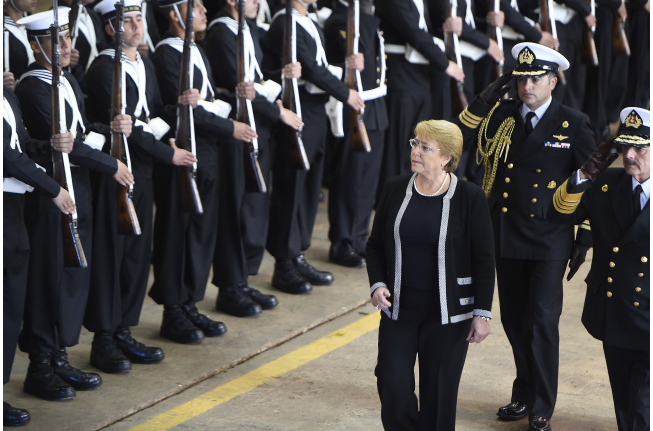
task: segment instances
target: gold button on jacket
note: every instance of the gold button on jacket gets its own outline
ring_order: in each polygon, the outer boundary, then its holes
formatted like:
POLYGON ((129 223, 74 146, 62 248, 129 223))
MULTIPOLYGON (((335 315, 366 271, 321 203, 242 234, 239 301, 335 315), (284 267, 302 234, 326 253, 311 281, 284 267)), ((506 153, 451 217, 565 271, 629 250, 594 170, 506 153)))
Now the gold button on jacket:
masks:
POLYGON ((645 275, 642 273, 638 273, 638 277, 642 277, 645 275))
POLYGON ((510 169, 512 169, 514 165, 511 163, 510 163, 506 166, 510 169))
POLYGON ((538 186, 538 184, 533 184, 533 188, 537 188, 538 186))
POLYGON ((610 277, 607 278, 608 283, 612 283, 613 281, 614 280, 610 277))
POLYGON ((506 213, 507 212, 507 208, 505 207, 503 207, 502 210, 502 212, 506 213))
POLYGON ((637 292, 641 292, 642 289, 640 287, 636 287, 635 290, 637 292))
POLYGON ((633 305, 637 307, 639 306, 639 302, 634 302, 633 305))
POLYGON ((508 197, 508 193, 504 192, 503 195, 504 198, 507 198, 508 197))
POLYGON ((536 200, 538 199, 535 198, 531 199, 532 204, 533 203, 536 203, 538 201, 536 200))
POLYGON ((535 215, 534 214, 530 214, 530 217, 534 217, 535 215))
POLYGON ((612 297, 612 292, 608 291, 607 292, 607 297, 612 297))
POLYGON ((609 265, 611 267, 615 267, 615 263, 614 262, 610 262, 609 265))
POLYGON ((619 248, 617 247, 613 247, 613 252, 618 252, 619 250, 619 248))
POLYGON ((539 169, 536 169, 536 173, 541 173, 541 169, 537 168, 539 169))
POLYGON ((648 259, 647 260, 647 256, 646 258, 645 256, 641 258, 641 261, 644 263, 646 263, 648 259))
POLYGON ((506 183, 509 183, 510 182, 510 178, 508 177, 506 177, 505 180, 506 183))

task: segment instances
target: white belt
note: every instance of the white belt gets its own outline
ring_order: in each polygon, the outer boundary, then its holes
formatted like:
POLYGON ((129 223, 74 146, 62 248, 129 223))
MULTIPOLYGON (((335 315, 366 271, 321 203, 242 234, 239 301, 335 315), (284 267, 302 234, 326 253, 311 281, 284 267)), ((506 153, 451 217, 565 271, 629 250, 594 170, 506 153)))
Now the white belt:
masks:
POLYGON ((406 46, 405 45, 401 45, 391 44, 386 43, 385 46, 385 53, 390 54, 405 54, 406 50, 406 46))
POLYGON ((385 84, 382 85, 373 89, 361 91, 359 94, 364 101, 373 100, 387 95, 387 88, 385 84))

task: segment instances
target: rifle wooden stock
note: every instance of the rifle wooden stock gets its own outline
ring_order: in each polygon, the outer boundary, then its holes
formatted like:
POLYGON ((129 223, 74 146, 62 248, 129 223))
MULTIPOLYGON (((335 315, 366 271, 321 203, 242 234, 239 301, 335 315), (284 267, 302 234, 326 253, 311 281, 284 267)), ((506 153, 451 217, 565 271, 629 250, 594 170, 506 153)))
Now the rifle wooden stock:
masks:
MULTIPOLYGON (((468 103, 464 91, 464 80, 458 81, 452 78, 450 80, 450 90, 451 98, 452 116, 458 116, 468 105, 468 103)), ((449 60, 455 62, 462 68, 462 66, 457 61, 459 54, 457 51, 457 40, 458 36, 453 32, 444 32, 445 52, 449 60)), ((445 0, 445 19, 452 16, 456 16, 455 13, 452 15, 452 5, 449 0, 445 0)))
POLYGON ((585 22, 583 31, 582 48, 582 53, 581 57, 582 63, 594 66, 598 66, 599 62, 594 37, 594 32, 585 22))
MULTIPOLYGON (((288 165, 290 169, 309 170, 310 166, 302 140, 302 128, 295 130, 287 125, 286 144, 289 158, 288 165)), ((283 63, 284 66, 294 62, 293 50, 293 46, 296 42, 293 38, 292 0, 286 0, 286 13, 284 19, 283 63)), ((295 105, 295 97, 294 78, 289 78, 283 77, 282 103, 285 108, 297 113, 297 108, 295 105)))
POLYGON ((612 37, 612 49, 613 55, 623 55, 630 56, 631 52, 628 40, 625 31, 624 27, 625 23, 625 19, 621 18, 616 10, 613 10, 612 37))
MULTIPOLYGON (((554 33, 552 28, 556 24, 550 20, 549 11, 549 5, 548 0, 539 0, 540 9, 539 22, 541 30, 547 32, 552 33, 557 40, 557 32, 554 33)), ((558 79, 562 85, 566 85, 567 83, 565 75, 563 71, 558 70, 557 75, 558 79)))
MULTIPOLYGON (((258 160, 258 151, 253 142, 243 142, 244 171, 245 177, 245 188, 246 192, 266 192, 267 190, 264 178, 258 160)), ((245 82, 245 38, 244 33, 245 19, 244 0, 238 0, 239 17, 238 22, 237 49, 237 82, 245 82)), ((251 125, 248 109, 248 100, 237 95, 237 121, 251 125)))
MULTIPOLYGON (((488 23, 487 28, 487 35, 490 39, 495 41, 501 49, 503 49, 503 45, 501 29, 497 27, 493 26, 488 23)), ((503 61, 497 62, 492 59, 492 69, 491 74, 493 82, 497 80, 503 73, 504 64, 503 61)), ((488 0, 488 4, 487 7, 488 11, 492 11, 497 12, 499 9, 499 0, 488 0)))
MULTIPOLYGON (((371 152, 371 147, 364 122, 364 109, 359 111, 350 108, 350 120, 349 122, 351 146, 352 150, 360 152, 371 152)), ((356 12, 358 5, 358 0, 349 0, 348 17, 348 23, 346 37, 346 54, 348 58, 358 52, 358 26, 356 12)), ((349 88, 358 91, 358 87, 356 70, 346 68, 346 83, 349 88)))
MULTIPOLYGON (((112 95, 110 116, 112 119, 119 115, 123 114, 122 85, 122 43, 124 15, 124 1, 120 1, 116 5, 115 50, 113 63, 112 80, 112 95)), ((133 193, 130 187, 126 185, 117 184, 116 196, 117 220, 117 233, 120 235, 141 235, 141 230, 133 202, 133 193)), ((123 163, 127 163, 124 145, 125 140, 123 134, 112 130, 111 135, 111 156, 123 163)))
MULTIPOLYGON (((59 38, 58 7, 57 0, 53 0, 54 14, 54 22, 50 29, 52 44, 51 60, 52 64, 52 87, 51 110, 51 124, 53 136, 61 133, 65 128, 65 124, 61 124, 60 99, 61 96, 59 91, 60 85, 61 66, 59 60, 59 38)), ((64 263, 65 267, 85 268, 88 266, 77 228, 77 219, 71 214, 65 214, 61 213, 61 225, 64 263)), ((63 188, 68 190, 67 180, 72 181, 72 178, 67 178, 63 153, 52 148, 53 170, 53 179, 63 188)))
MULTIPOLYGON (((191 46, 194 44, 193 39, 193 22, 196 0, 189 0, 187 4, 185 26, 185 34, 180 71, 180 77, 178 95, 181 97, 185 91, 191 89, 190 80, 190 74, 194 72, 191 60, 191 46)), ((193 165, 189 165, 180 167, 180 189, 181 211, 186 213, 195 214, 203 214, 203 208, 196 182, 196 172, 193 165)), ((191 136, 191 124, 192 106, 179 103, 177 105, 178 116, 176 140, 176 145, 180 148, 192 151, 191 136)))

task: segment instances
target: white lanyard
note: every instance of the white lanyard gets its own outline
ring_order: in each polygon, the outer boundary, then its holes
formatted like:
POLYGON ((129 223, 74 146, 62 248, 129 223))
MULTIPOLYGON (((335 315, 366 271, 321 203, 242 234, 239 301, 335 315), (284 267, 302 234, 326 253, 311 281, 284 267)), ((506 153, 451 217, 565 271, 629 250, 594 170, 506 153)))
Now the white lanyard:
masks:
MULTIPOLYGON (((328 67, 326 56, 318 31, 313 20, 309 17, 301 15, 295 8, 292 12, 293 20, 293 62, 296 62, 296 35, 295 24, 298 23, 305 29, 314 40, 316 44, 316 55, 315 59, 318 65, 328 67)), ((278 11, 273 18, 273 21, 280 16, 285 14, 285 8, 278 11)))
MULTIPOLYGON (((212 94, 209 100, 213 100, 214 96, 214 92, 210 84, 206 67, 203 58, 194 42, 191 46, 191 63, 200 70, 202 78, 202 83, 200 91, 200 99, 207 100, 208 93, 212 94)), ((178 52, 183 53, 183 40, 177 37, 169 38, 163 40, 156 45, 156 49, 163 45, 167 45, 177 50, 178 52)))
MULTIPOLYGON (((134 62, 129 61, 124 52, 122 58, 123 64, 123 74, 128 73, 137 87, 139 96, 137 105, 134 110, 134 116, 138 119, 144 109, 147 118, 150 116, 150 112, 148 108, 146 94, 146 73, 144 64, 140 56, 140 54, 136 53, 136 61, 134 62)), ((99 55, 105 55, 115 58, 115 49, 106 49, 99 53, 99 55)), ((127 82, 123 78, 123 84, 127 82)))
POLYGON ((423 30, 428 31, 428 30, 424 15, 424 7, 423 0, 412 0, 415 5, 417 9, 419 14, 419 18, 418 27, 423 30))
POLYGON ((148 45, 150 51, 155 52, 155 48, 152 40, 148 30, 147 18, 146 14, 147 10, 147 5, 148 7, 147 1, 143 0, 141 4, 141 8, 143 27, 144 34, 142 40, 142 41, 148 45))
MULTIPOLYGON (((244 30, 245 60, 245 67, 246 75, 245 82, 253 82, 255 79, 255 72, 262 81, 263 76, 256 58, 255 49, 250 29, 247 23, 245 23, 244 30)), ((214 25, 220 23, 226 25, 236 36, 238 33, 238 23, 233 18, 227 17, 221 17, 211 22, 207 29, 207 32, 214 25)))
MULTIPOLYGON (((84 35, 90 47, 90 52, 88 61, 86 67, 86 71, 88 69, 98 54, 97 47, 97 41, 93 22, 85 7, 82 4, 76 30, 77 32, 81 31, 84 35)), ((76 34, 73 40, 73 49, 75 46, 78 35, 76 34)))
POLYGON ((466 9, 465 22, 473 28, 476 29, 473 13, 472 14, 471 1, 473 0, 467 0, 466 3, 466 9))
POLYGON ((16 123, 14 114, 10 104, 8 103, 7 99, 3 97, 3 117, 9 125, 11 129, 11 136, 9 144, 12 149, 18 149, 18 151, 22 153, 17 134, 16 129, 16 123))
MULTIPOLYGON (((291 62, 297 62, 296 45, 297 42, 296 37, 296 21, 294 15, 295 10, 293 9, 292 33, 291 36, 291 62)), ((301 120, 302 118, 301 105, 300 100, 297 79, 292 77, 293 94, 294 93, 296 114, 301 120)), ((272 19, 272 22, 280 16, 285 14, 285 7, 284 9, 279 10, 272 19)), ((283 80, 283 85, 286 86, 286 80, 283 80)))
POLYGON ((26 53, 28 57, 28 65, 34 62, 35 60, 33 53, 28 40, 25 28, 22 26, 17 26, 9 16, 5 16, 4 23, 6 29, 10 32, 24 45, 26 53))
POLYGON ((271 11, 268 3, 267 0, 260 0, 258 13, 256 20, 258 24, 263 23, 270 22, 272 18, 271 13, 271 11))

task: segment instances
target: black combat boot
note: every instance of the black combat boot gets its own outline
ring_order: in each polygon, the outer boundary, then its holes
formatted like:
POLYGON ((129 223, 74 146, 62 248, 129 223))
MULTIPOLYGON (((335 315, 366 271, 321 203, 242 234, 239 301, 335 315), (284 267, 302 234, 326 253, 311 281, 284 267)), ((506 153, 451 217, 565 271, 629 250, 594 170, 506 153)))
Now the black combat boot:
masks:
POLYGON ((12 407, 9 403, 3 401, 3 426, 8 427, 16 427, 23 426, 29 423, 31 419, 31 417, 28 411, 24 409, 16 408, 12 407))
POLYGON ((55 374, 51 364, 51 358, 50 354, 44 353, 39 354, 29 354, 30 362, 24 384, 24 392, 49 401, 63 401, 73 399, 76 395, 74 388, 65 382, 55 374))
POLYGON ((267 310, 275 308, 278 304, 278 299, 274 295, 264 294, 257 289, 245 285, 245 286, 241 288, 244 294, 246 295, 255 302, 259 304, 263 310, 267 310))
POLYGON ((302 252, 292 260, 295 267, 301 276, 314 285, 320 286, 325 285, 330 285, 334 280, 333 274, 326 271, 320 271, 307 262, 302 252))
POLYGON ((111 333, 107 332, 99 332, 94 334, 90 359, 91 365, 106 373, 116 373, 127 372, 132 369, 131 362, 116 345, 111 333))
POLYGON ((275 268, 272 279, 272 286, 277 289, 283 292, 293 294, 306 294, 312 292, 312 287, 311 283, 301 276, 295 267, 292 261, 288 260, 277 260, 275 263, 275 268))
POLYGON ((199 312, 194 302, 187 302, 181 306, 185 315, 185 316, 195 327, 200 329, 206 337, 216 337, 222 335, 227 331, 227 327, 223 322, 212 320, 207 316, 199 312))
POLYGON ((72 386, 76 391, 86 391, 99 388, 102 383, 102 380, 99 374, 90 372, 84 372, 79 369, 72 367, 68 361, 66 349, 61 349, 52 354, 52 366, 55 373, 58 376, 65 382, 72 386))
POLYGON ((261 306, 255 302, 248 296, 243 291, 239 286, 232 286, 224 288, 220 287, 216 303, 216 309, 218 310, 237 317, 247 317, 257 315, 262 312, 261 306))
POLYGON ((129 327, 119 327, 113 335, 116 345, 131 362, 141 364, 154 364, 162 361, 165 357, 163 350, 157 347, 149 347, 135 340, 131 335, 129 327))
POLYGON ((204 338, 204 333, 190 322, 186 317, 182 309, 179 305, 168 305, 164 307, 163 319, 160 332, 162 336, 178 343, 185 344, 199 344, 204 338))

